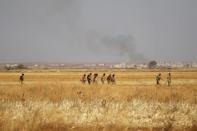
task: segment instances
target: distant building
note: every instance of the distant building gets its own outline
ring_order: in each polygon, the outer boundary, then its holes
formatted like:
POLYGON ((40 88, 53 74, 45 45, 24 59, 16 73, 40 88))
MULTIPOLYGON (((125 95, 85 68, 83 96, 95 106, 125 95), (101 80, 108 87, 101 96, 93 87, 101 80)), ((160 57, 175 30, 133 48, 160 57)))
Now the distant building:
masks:
POLYGON ((193 62, 192 65, 193 68, 197 68, 197 63, 195 62, 193 62))
POLYGON ((146 64, 139 64, 138 66, 137 64, 137 69, 144 69, 148 68, 148 65, 146 64))
POLYGON ((16 69, 17 68, 19 64, 6 64, 5 67, 8 71, 9 70, 16 69))

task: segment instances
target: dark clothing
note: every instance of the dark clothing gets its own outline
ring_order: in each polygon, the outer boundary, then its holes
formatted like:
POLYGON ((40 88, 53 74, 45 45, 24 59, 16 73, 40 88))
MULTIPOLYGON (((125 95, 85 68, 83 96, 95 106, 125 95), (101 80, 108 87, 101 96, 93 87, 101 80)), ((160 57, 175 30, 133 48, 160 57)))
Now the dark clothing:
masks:
POLYGON ((157 76, 156 77, 156 84, 159 85, 160 84, 161 76, 159 75, 157 76))
POLYGON ((22 74, 19 79, 21 83, 22 84, 23 84, 24 78, 24 74, 22 74))
POLYGON ((104 84, 106 79, 105 74, 106 73, 104 73, 101 78, 101 83, 104 84))
POLYGON ((111 76, 112 78, 111 74, 107 77, 107 81, 109 85, 111 82, 111 76))
POLYGON ((20 76, 20 81, 24 81, 24 76, 20 76))
POLYGON ((91 74, 87 75, 87 78, 88 84, 91 84, 92 78, 91 79, 91 74))
POLYGON ((98 74, 94 74, 93 83, 97 83, 97 80, 98 74))

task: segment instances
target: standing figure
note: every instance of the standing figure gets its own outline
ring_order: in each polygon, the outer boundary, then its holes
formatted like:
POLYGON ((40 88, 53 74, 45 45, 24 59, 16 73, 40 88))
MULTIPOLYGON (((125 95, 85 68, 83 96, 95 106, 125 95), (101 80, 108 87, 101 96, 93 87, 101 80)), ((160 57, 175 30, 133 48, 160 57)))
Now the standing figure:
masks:
POLYGON ((111 82, 112 84, 116 84, 115 75, 114 73, 111 78, 111 82))
POLYGON ((160 85, 160 80, 162 80, 161 75, 161 73, 159 73, 156 77, 156 84, 159 85, 160 85))
POLYGON ((23 84, 24 78, 24 74, 21 74, 19 78, 21 84, 23 84))
POLYGON ((93 79, 93 83, 96 84, 97 84, 97 79, 98 75, 99 74, 95 73, 93 79))
POLYGON ((168 86, 172 85, 171 84, 171 73, 168 73, 167 80, 168 86))
POLYGON ((104 73, 101 78, 101 83, 104 84, 106 79, 105 74, 106 73, 104 73))
POLYGON ((110 73, 107 77, 107 81, 109 85, 111 83, 111 79, 112 75, 110 73))
POLYGON ((91 84, 92 78, 92 73, 91 73, 87 75, 87 78, 88 84, 91 84))
POLYGON ((86 74, 84 74, 81 79, 80 81, 84 84, 86 83, 86 74))

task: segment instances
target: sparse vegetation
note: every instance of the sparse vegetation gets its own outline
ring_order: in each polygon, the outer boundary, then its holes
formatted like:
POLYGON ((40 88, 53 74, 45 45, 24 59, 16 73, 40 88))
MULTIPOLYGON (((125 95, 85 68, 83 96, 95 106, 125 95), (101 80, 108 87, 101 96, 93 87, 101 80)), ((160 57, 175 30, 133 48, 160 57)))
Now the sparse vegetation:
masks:
POLYGON ((4 68, 7 70, 11 70, 20 69, 18 70, 24 69, 28 69, 24 66, 26 65, 20 64, 16 64, 12 65, 6 65, 4 68))
POLYGON ((25 65, 21 64, 20 64, 15 68, 18 69, 26 69, 25 65))

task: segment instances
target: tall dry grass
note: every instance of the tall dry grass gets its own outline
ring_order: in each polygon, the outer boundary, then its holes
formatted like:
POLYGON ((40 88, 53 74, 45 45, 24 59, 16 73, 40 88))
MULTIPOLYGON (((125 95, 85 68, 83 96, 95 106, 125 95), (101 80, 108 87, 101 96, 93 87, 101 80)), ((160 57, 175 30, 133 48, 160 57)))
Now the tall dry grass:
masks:
POLYGON ((102 100, 83 101, 79 99, 77 100, 64 100, 60 103, 56 103, 49 101, 33 101, 17 102, 1 101, 0 104, 1 115, 0 128, 2 130, 33 130, 41 130, 44 126, 49 125, 55 126, 58 125, 68 125, 91 126, 95 126, 106 127, 109 125, 118 125, 126 128, 140 128, 138 129, 147 128, 170 129, 174 128, 177 129, 187 129, 191 127, 196 124, 197 120, 197 106, 184 103, 178 103, 174 104, 164 103, 152 101, 147 102, 142 100, 137 99, 133 99, 129 102, 125 101, 114 101, 116 100, 107 101, 104 105, 102 100))

